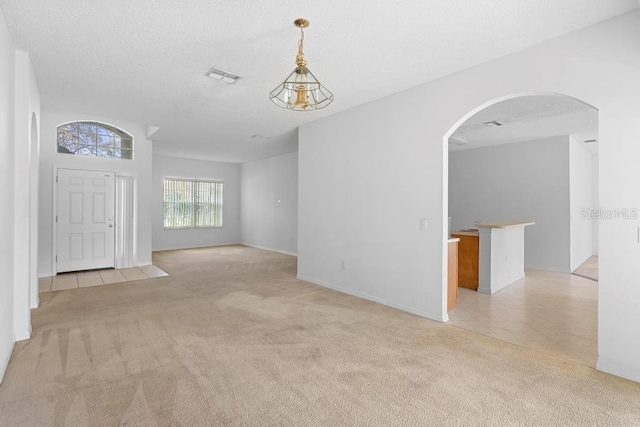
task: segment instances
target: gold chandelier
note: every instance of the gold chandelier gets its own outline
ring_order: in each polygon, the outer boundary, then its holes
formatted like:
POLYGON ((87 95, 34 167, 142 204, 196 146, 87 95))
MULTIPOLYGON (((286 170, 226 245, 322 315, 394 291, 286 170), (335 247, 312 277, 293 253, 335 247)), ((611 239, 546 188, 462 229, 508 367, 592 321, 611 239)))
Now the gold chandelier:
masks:
POLYGON ((305 19, 301 18, 294 21, 294 25, 300 29, 301 33, 301 37, 298 43, 298 52, 296 58, 296 62, 297 66, 291 74, 280 85, 270 92, 270 98, 273 103, 282 108, 299 111, 305 111, 324 108, 333 101, 333 94, 319 82, 307 67, 303 52, 304 34, 304 28, 309 27, 309 21, 305 19))

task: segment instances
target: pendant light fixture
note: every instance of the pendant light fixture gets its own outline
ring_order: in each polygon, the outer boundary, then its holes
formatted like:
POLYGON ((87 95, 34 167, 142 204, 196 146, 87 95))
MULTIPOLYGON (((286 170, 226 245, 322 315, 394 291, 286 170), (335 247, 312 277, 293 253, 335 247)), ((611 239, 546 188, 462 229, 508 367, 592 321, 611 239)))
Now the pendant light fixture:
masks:
POLYGON ((305 111, 324 108, 333 101, 333 94, 319 82, 307 67, 303 52, 304 34, 304 28, 309 27, 309 21, 305 19, 301 18, 294 21, 294 25, 300 29, 301 33, 301 37, 298 43, 298 52, 296 58, 296 62, 297 66, 291 74, 277 87, 270 94, 270 98, 273 103, 282 108, 299 111, 305 111))

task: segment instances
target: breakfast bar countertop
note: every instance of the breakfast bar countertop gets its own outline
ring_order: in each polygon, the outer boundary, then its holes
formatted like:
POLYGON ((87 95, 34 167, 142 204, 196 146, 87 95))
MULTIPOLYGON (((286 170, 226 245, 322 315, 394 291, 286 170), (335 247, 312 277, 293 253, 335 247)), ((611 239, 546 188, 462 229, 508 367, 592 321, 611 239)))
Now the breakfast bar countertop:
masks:
POLYGON ((478 237, 479 233, 478 229, 463 229, 461 230, 457 230, 451 231, 451 235, 462 236, 473 236, 478 237))
POLYGON ((476 227, 481 228, 502 228, 500 229, 509 228, 533 225, 536 223, 534 222, 498 222, 494 223, 476 223, 476 227))

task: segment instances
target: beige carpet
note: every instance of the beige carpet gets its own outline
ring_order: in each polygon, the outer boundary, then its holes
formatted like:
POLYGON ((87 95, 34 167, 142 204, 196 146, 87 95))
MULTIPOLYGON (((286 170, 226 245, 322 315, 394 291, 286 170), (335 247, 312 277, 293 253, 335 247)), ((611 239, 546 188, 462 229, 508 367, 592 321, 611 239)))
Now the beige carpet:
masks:
POLYGON ((584 263, 575 270, 572 274, 593 280, 598 282, 598 273, 599 269, 598 256, 592 256, 584 263))
POLYGON ((153 262, 169 273, 169 277, 50 293, 33 315, 33 339, 17 344, 0 391, 0 424, 6 426, 85 425, 280 426, 407 425, 640 425, 640 384, 627 381, 572 363, 296 280, 294 257, 237 246, 156 253, 153 262))

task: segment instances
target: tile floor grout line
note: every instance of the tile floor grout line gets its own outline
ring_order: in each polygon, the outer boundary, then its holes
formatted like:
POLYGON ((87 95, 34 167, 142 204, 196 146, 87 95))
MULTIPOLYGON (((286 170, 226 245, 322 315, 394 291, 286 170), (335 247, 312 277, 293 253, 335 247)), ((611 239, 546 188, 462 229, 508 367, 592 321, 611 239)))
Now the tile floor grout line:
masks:
POLYGON ((156 271, 153 273, 148 274, 141 268, 136 266, 126 269, 113 269, 93 270, 78 272, 61 273, 60 275, 54 276, 49 276, 38 279, 40 280, 48 280, 49 284, 48 289, 38 292, 41 294, 83 288, 130 282, 142 280, 147 280, 156 278, 169 276, 166 272, 155 265, 151 265, 149 266, 144 266, 150 271, 156 271), (93 284, 84 286, 80 286, 80 281, 79 274, 96 274, 100 280, 100 284, 93 284), (55 279, 61 277, 66 278, 61 280, 67 280, 73 277, 75 281, 75 287, 65 287, 62 289, 53 289, 55 279), (135 270, 145 277, 133 277, 129 280, 121 270, 135 270), (106 280, 102 275, 102 273, 109 274, 119 274, 120 276, 123 280, 114 281, 106 280))

